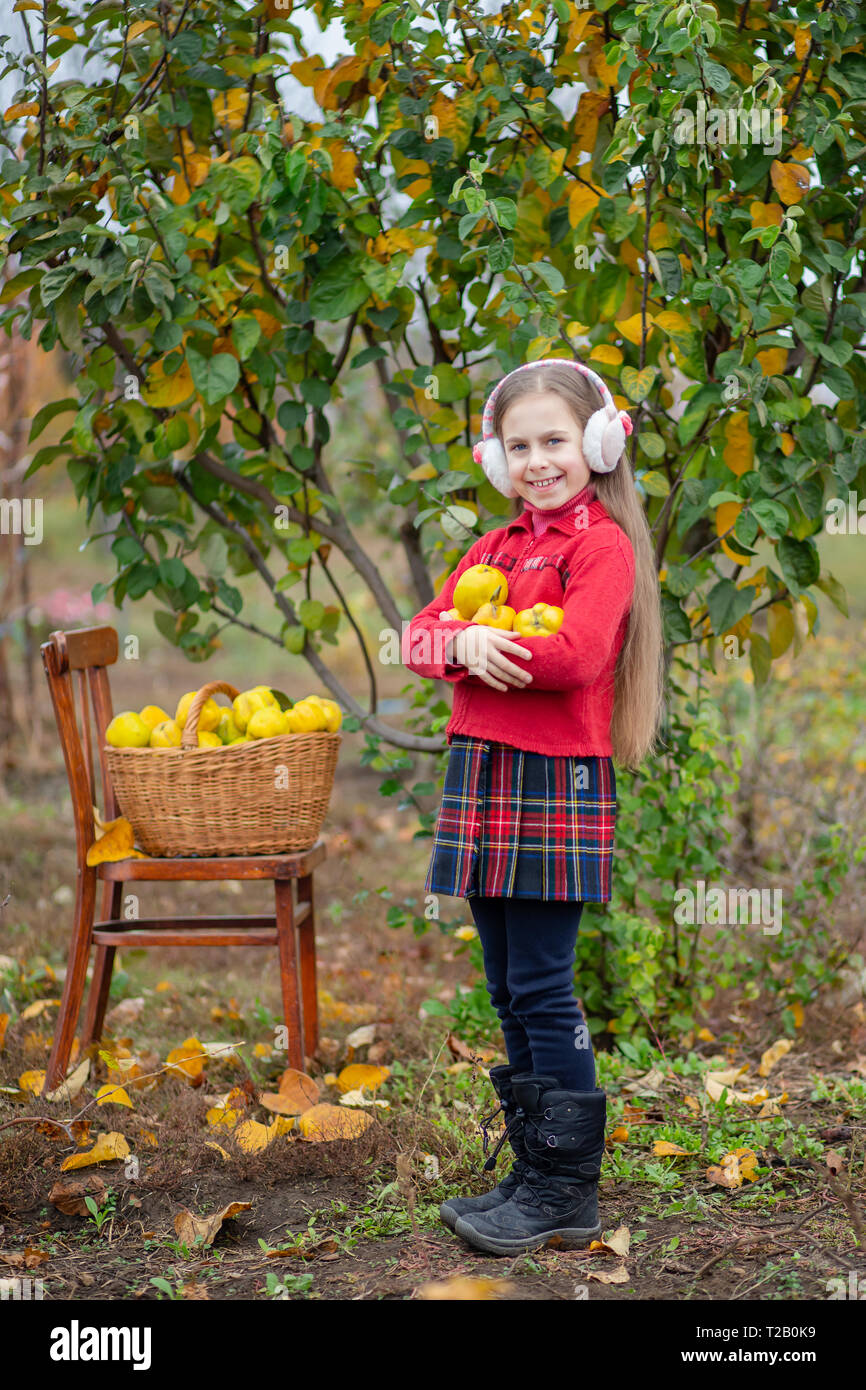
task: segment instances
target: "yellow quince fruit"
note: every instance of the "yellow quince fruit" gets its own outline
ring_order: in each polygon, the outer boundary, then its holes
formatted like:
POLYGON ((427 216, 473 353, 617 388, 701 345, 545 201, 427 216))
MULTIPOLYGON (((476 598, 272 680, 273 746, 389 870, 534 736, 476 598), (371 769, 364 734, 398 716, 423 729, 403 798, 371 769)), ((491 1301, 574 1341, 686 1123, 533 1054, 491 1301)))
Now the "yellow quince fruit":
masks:
POLYGON ((530 608, 519 611, 514 618, 513 630, 521 636, 552 635, 558 631, 564 619, 564 612, 560 607, 539 602, 530 608))
POLYGON ((262 739, 284 734, 288 732, 284 713, 276 705, 253 711, 247 726, 247 735, 251 740, 262 739))
MULTIPOLYGON (((219 722, 222 712, 220 708, 212 698, 208 698, 205 702, 198 723, 198 732, 211 732, 215 730, 219 722)), ((181 728, 185 727, 189 709, 197 692, 192 690, 180 698, 174 718, 181 728)))
POLYGON ((325 711, 315 702, 308 699, 296 702, 286 714, 291 733, 301 733, 321 731, 326 731, 326 720, 325 711))
POLYGON ((175 720, 169 718, 156 725, 151 732, 149 747, 154 748, 180 747, 182 739, 182 730, 175 720))
POLYGON ((234 719, 232 711, 224 710, 221 714, 220 719, 215 731, 225 745, 237 740, 241 736, 241 732, 238 728, 234 719))
POLYGON ((205 731, 199 730, 197 736, 198 748, 223 748, 223 743, 217 734, 211 731, 205 731))
POLYGON ((271 688, 265 685, 259 685, 251 689, 262 695, 267 706, 278 706, 278 703, 273 693, 271 688))
POLYGON ((485 603, 474 616, 473 623, 508 630, 512 630, 515 616, 515 610, 507 605, 498 605, 491 603, 485 603))
POLYGON ((319 706, 324 712, 326 721, 325 727, 328 732, 336 732, 341 726, 343 716, 339 704, 332 699, 315 695, 304 696, 304 702, 312 702, 319 706))
POLYGON ((476 612, 486 603, 504 604, 508 594, 508 586, 506 577, 499 569, 486 565, 475 565, 466 570, 461 576, 454 589, 453 602, 461 617, 470 621, 476 612))
POLYGON ((152 729, 161 723, 170 720, 171 716, 160 707, 153 705, 146 705, 140 712, 141 719, 152 729))
POLYGON ((236 697, 232 703, 232 716, 238 731, 245 734, 252 714, 267 707, 269 703, 261 691, 247 690, 236 697))
POLYGON ((108 743, 115 747, 145 747, 149 744, 151 733, 150 726, 134 711, 123 711, 113 718, 107 727, 105 736, 108 743))

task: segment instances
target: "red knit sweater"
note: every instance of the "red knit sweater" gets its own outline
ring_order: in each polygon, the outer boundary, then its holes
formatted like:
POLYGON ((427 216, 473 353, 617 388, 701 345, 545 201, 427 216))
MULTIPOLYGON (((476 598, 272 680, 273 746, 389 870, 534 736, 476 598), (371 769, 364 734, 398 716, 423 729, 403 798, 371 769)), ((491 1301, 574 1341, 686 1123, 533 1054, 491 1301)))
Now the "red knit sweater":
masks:
POLYGON ((543 528, 536 536, 532 522, 540 510, 527 503, 521 516, 475 541, 435 598, 405 625, 402 636, 402 663, 420 676, 454 682, 454 703, 445 735, 465 734, 552 756, 611 756, 610 727, 616 659, 625 636, 634 586, 634 556, 629 538, 608 514, 590 482, 578 496, 544 515, 543 528), (508 605, 519 611, 541 601, 562 607, 565 619, 556 635, 514 638, 533 653, 530 659, 509 654, 509 659, 533 676, 528 686, 497 690, 448 660, 453 635, 470 623, 455 619, 439 619, 439 613, 452 608, 455 585, 465 570, 479 563, 501 568, 508 581, 508 605))

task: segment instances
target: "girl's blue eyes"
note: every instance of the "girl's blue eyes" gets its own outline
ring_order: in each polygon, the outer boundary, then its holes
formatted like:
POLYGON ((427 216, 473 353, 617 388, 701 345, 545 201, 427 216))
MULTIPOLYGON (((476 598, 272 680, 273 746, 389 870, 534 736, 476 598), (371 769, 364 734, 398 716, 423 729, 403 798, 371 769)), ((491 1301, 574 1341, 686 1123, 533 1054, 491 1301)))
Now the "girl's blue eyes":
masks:
MULTIPOLYGON (((555 436, 550 438, 547 442, 550 443, 564 442, 562 437, 557 437, 555 436)), ((511 446, 514 450, 524 446, 519 444, 515 444, 511 446)))

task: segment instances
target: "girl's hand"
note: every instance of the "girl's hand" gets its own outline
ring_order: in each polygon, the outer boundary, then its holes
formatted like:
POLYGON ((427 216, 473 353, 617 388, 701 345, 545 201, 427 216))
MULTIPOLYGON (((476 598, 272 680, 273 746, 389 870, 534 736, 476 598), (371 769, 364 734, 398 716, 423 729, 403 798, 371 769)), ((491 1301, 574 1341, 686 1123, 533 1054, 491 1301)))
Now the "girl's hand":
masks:
POLYGON ((531 658, 532 652, 518 643, 508 631, 479 624, 474 624, 470 627, 459 630, 453 640, 450 660, 456 664, 465 665, 470 674, 476 675, 493 688, 504 690, 511 686, 522 688, 531 682, 532 676, 508 659, 507 653, 531 658))

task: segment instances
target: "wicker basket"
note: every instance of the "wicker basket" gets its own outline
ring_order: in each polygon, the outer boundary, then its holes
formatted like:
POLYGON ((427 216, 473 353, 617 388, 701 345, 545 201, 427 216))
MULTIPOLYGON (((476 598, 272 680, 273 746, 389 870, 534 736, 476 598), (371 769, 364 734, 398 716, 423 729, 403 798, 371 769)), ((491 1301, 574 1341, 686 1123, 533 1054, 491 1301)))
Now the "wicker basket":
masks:
POLYGON ((139 846, 148 854, 161 857, 243 855, 292 852, 313 847, 329 806, 341 735, 335 732, 282 735, 222 749, 197 747, 198 720, 206 700, 219 691, 234 698, 240 692, 228 682, 213 681, 201 687, 191 703, 179 748, 164 749, 104 747, 104 754, 121 813, 131 822, 139 846))

